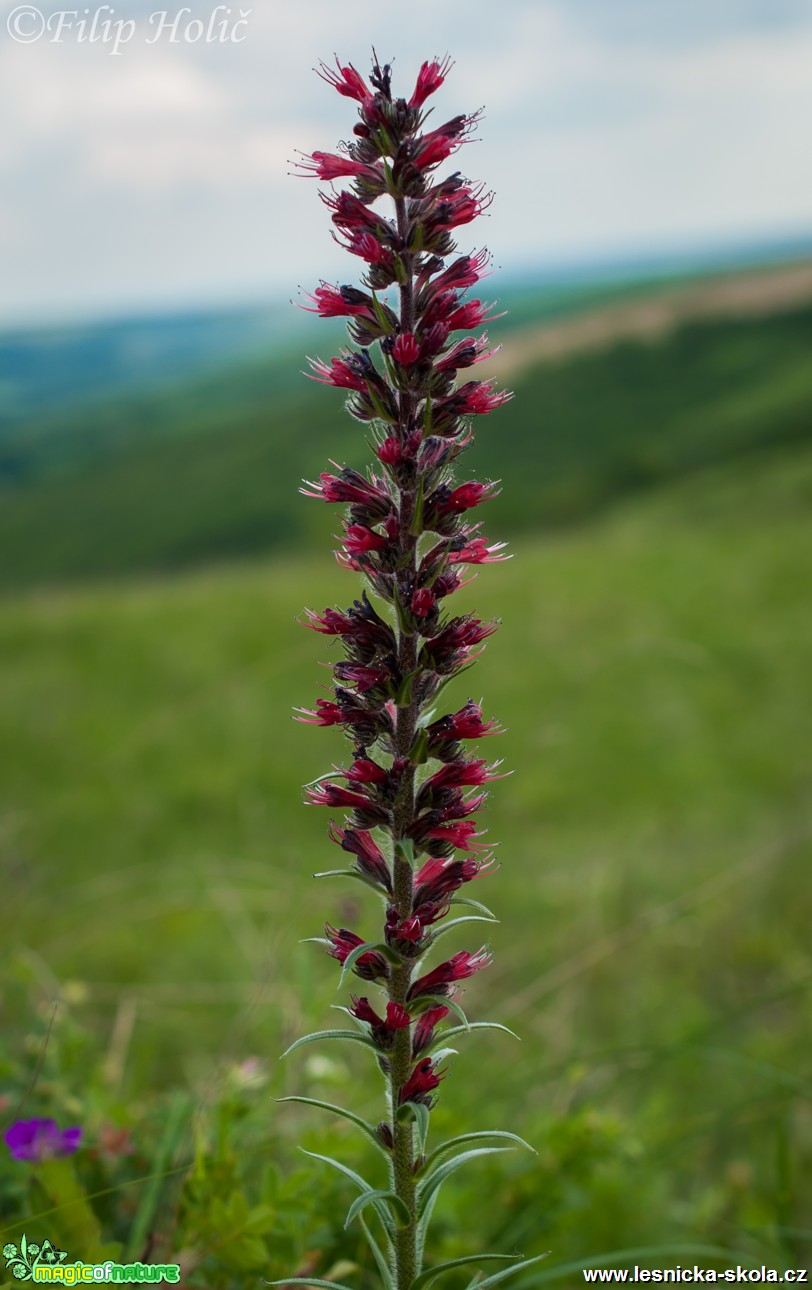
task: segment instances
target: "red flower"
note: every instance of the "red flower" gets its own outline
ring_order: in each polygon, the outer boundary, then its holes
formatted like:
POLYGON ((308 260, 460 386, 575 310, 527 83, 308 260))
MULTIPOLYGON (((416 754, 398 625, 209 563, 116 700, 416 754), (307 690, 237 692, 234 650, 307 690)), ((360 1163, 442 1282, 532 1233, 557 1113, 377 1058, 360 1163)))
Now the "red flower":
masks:
POLYGON ((395 260, 392 250, 381 244, 377 237, 371 232, 364 228, 356 227, 351 229, 342 228, 343 237, 333 234, 335 240, 349 252, 362 258, 370 264, 377 264, 391 266, 395 260))
POLYGON ((334 665, 334 672, 337 678, 346 684, 351 684, 355 685, 359 694, 363 694, 375 688, 385 688, 390 680, 390 674, 385 668, 365 666, 342 661, 334 665))
POLYGON ((300 306, 308 312, 317 313, 322 317, 365 317, 375 322, 376 317, 370 296, 354 288, 347 286, 337 288, 324 283, 312 293, 305 293, 308 299, 314 302, 312 306, 300 306))
POLYGON ((494 483, 482 483, 475 481, 468 481, 449 491, 435 502, 436 510, 442 514, 459 514, 493 498, 498 494, 499 490, 494 483))
POLYGON ((413 905, 416 911, 423 903, 438 904, 446 900, 451 896, 465 883, 474 879, 491 868, 493 862, 492 858, 480 859, 470 856, 462 860, 437 857, 430 857, 423 865, 416 875, 413 905))
POLYGON ((318 75, 329 84, 333 85, 342 96, 353 98, 362 103, 371 98, 371 93, 363 79, 351 64, 343 68, 336 57, 337 72, 321 61, 316 71, 318 75))
POLYGON ((348 770, 343 772, 348 780, 358 783, 369 783, 382 784, 386 783, 389 777, 389 772, 370 758, 365 756, 359 756, 348 770))
POLYGON ((396 361, 405 366, 409 366, 415 362, 419 354, 420 347, 412 332, 404 332, 397 337, 392 350, 392 354, 396 361))
POLYGON ((442 61, 435 59, 430 62, 424 62, 419 71, 416 85, 409 102, 409 107, 421 107, 425 100, 442 85, 452 65, 451 59, 447 55, 442 61))
POLYGON ((421 787, 421 794, 427 791, 433 792, 440 788, 464 786, 478 786, 496 779, 503 778, 506 774, 495 774, 502 762, 498 761, 488 766, 486 759, 475 758, 468 761, 454 761, 446 764, 438 771, 427 779, 421 787))
POLYGON ((374 180, 380 180, 381 176, 380 171, 352 159, 348 156, 343 156, 317 151, 309 155, 302 154, 305 160, 295 164, 309 177, 315 177, 323 181, 332 181, 338 178, 368 176, 374 180))
POLYGON ((457 369, 469 367, 494 355, 500 347, 487 351, 488 337, 484 332, 478 339, 467 337, 457 342, 448 353, 435 364, 435 372, 442 374, 453 374, 457 369))
POLYGON ((328 365, 319 359, 308 358, 308 362, 313 370, 312 374, 306 373, 309 378, 320 383, 363 392, 367 392, 367 382, 346 358, 333 357, 328 365))
POLYGON ((350 468, 345 467, 338 476, 327 472, 321 473, 318 483, 305 480, 306 487, 299 490, 303 495, 330 503, 349 503, 363 507, 380 519, 385 519, 392 511, 392 499, 375 477, 369 480, 350 468))
POLYGON ((346 535, 344 539, 344 546, 347 552, 352 555, 358 555, 373 551, 380 551, 388 547, 388 539, 382 535, 360 524, 349 524, 346 529, 346 535))
POLYGON ((444 995, 449 993, 448 987, 455 982, 469 977, 479 970, 488 966, 492 960, 492 956, 484 947, 475 953, 461 951, 450 959, 415 981, 410 987, 407 998, 411 1000, 422 996, 435 994, 444 995))
MULTIPOLYGON (((362 939, 347 929, 335 929, 329 924, 325 924, 325 934, 330 943, 329 953, 343 965, 351 952, 364 943, 362 939)), ((353 970, 364 979, 375 980, 388 976, 388 966, 382 955, 376 951, 371 951, 361 955, 355 963, 353 970)))
POLYGON ((481 832, 477 832, 475 822, 461 820, 429 829, 425 836, 438 842, 463 850, 483 849, 482 844, 477 844, 472 841, 473 838, 482 836, 481 832))
POLYGON ((316 709, 311 711, 300 707, 293 710, 301 715, 294 718, 304 724, 310 724, 322 726, 328 726, 342 723, 345 719, 342 710, 337 703, 328 700, 318 699, 316 709))
POLYGON ((351 1006, 350 1011, 356 1018, 369 1024, 372 1030, 372 1037, 381 1048, 390 1048, 396 1031, 408 1027, 411 1023, 411 1016, 402 1006, 393 1001, 387 1003, 385 1019, 381 1017, 370 1004, 368 998, 351 996, 351 1006))
POLYGON ((512 557, 501 553, 508 543, 503 542, 488 546, 485 540, 481 538, 474 538, 467 542, 459 550, 450 552, 448 558, 451 563, 457 563, 480 564, 502 562, 512 557))
POLYGON ((449 1009, 444 1005, 437 1005, 423 1012, 418 1019, 413 1036, 413 1044, 412 1049, 413 1057, 417 1057, 432 1041, 435 1028, 449 1013, 449 1009))
POLYGON ((305 791, 309 800, 309 804, 360 810, 369 815, 371 809, 380 819, 383 824, 388 818, 388 813, 374 806, 364 794, 351 791, 340 786, 328 782, 324 782, 318 785, 308 786, 305 791))
POLYGON ((446 1072, 437 1072, 430 1058, 425 1058, 414 1068, 406 1084, 401 1087, 399 1094, 399 1105, 408 1102, 423 1103, 430 1107, 433 1102, 429 1094, 438 1087, 446 1072))
POLYGON ((426 588, 420 588, 414 592, 411 602, 411 608, 416 617, 426 617, 436 605, 436 597, 430 589, 426 588))
POLYGON ((482 708, 470 698, 465 705, 455 713, 438 719, 428 727, 430 744, 442 741, 485 737, 500 732, 496 721, 482 722, 482 708))
POLYGON ((488 310, 494 307, 492 303, 487 304, 478 299, 465 302, 457 308, 447 317, 446 322, 449 330, 469 329, 474 328, 503 316, 503 314, 489 314, 488 310))
POLYGON ((340 828, 331 822, 329 833, 331 840, 337 843, 345 851, 356 856, 359 870, 368 877, 379 883, 390 893, 392 889, 391 877, 388 865, 381 851, 368 831, 351 828, 340 828))

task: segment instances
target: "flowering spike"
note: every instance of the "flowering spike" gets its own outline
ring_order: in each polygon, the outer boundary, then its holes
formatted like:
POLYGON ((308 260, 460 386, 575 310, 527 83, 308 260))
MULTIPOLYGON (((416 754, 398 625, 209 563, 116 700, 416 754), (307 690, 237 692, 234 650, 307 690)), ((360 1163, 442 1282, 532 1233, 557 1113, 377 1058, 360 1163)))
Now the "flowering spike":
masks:
POLYGON ((376 60, 367 82, 351 64, 319 65, 320 77, 359 106, 352 140, 333 152, 302 154, 300 173, 349 187, 322 192, 337 242, 364 264, 360 286, 320 283, 302 306, 321 317, 345 317, 351 344, 328 361, 310 358, 310 379, 346 390, 348 412, 367 426, 376 464, 365 471, 335 464, 300 490, 308 497, 345 507, 336 556, 342 568, 364 575, 370 587, 348 609, 305 610, 305 625, 340 644, 340 658, 332 664, 333 694, 296 713, 304 724, 339 727, 351 742, 352 758, 305 788, 307 802, 344 812, 343 821, 330 823, 329 838, 354 859, 354 873, 377 891, 386 903, 382 929, 368 941, 349 929, 325 925, 327 952, 348 972, 381 988, 383 1003, 352 994, 349 1008, 388 1083, 389 1117, 373 1130, 392 1162, 392 1181, 404 1221, 393 1234, 392 1290, 407 1290, 421 1273, 422 1239, 418 1240, 417 1184, 435 1091, 446 1074, 428 1054, 439 1026, 452 1011, 464 1017, 454 999, 455 986, 490 964, 490 952, 462 950, 437 966, 418 969, 460 889, 494 868, 476 820, 486 801, 485 784, 502 777, 499 764, 470 754, 463 742, 500 732, 473 699, 454 712, 429 713, 443 685, 475 660, 498 625, 469 614, 449 615, 444 604, 467 580, 463 568, 504 561, 503 542, 489 544, 467 514, 499 492, 495 482, 454 479, 454 462, 473 439, 472 420, 497 410, 512 396, 489 381, 456 379, 489 354, 487 335, 464 334, 495 317, 492 305, 465 296, 489 271, 486 249, 457 254, 453 234, 487 210, 493 196, 457 172, 441 176, 437 169, 470 138, 480 113, 460 114, 423 133, 424 103, 442 86, 452 66, 448 57, 423 62, 410 99, 393 97, 391 67, 376 60))

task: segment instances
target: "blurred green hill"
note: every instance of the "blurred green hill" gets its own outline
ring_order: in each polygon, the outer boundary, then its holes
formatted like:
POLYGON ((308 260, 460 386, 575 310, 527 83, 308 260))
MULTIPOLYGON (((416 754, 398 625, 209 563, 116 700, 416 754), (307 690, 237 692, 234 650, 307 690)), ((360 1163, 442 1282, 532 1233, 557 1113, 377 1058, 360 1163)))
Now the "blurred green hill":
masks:
MULTIPOLYGON (((513 329, 496 325, 493 338, 507 343, 493 368, 518 394, 494 425, 484 420, 466 464, 475 473, 504 480, 505 494, 491 506, 492 527, 504 532, 574 523, 629 492, 716 462, 805 439, 812 429, 812 290, 808 265, 794 272, 715 281, 680 295, 669 283, 616 283, 558 292, 513 291, 513 329), (793 282, 808 290, 805 296, 786 291, 793 282)), ((268 357, 243 361, 171 388, 162 383, 69 410, 60 416, 33 417, 7 429, 0 443, 0 588, 167 570, 328 541, 337 521, 326 509, 303 503, 295 481, 327 467, 329 459, 360 465, 368 458, 363 428, 345 416, 340 393, 312 385, 299 376, 306 349, 328 355, 340 344, 341 324, 300 333, 293 350, 278 343, 268 357)))

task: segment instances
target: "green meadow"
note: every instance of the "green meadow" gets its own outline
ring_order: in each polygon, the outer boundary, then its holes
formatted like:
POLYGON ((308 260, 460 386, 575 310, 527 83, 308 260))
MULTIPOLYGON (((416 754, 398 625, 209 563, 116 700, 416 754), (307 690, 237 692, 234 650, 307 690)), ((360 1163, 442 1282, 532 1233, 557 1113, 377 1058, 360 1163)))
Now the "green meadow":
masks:
MULTIPOLYGON (((534 373, 519 422, 507 414, 479 460, 505 478, 505 498, 483 513, 490 537, 513 536, 514 560, 484 571, 458 601, 503 622, 476 671, 456 683, 448 704, 479 696, 508 732, 480 746, 514 773, 494 784, 486 820, 501 866, 475 890, 501 921, 452 933, 443 950, 491 944, 495 966, 467 983, 463 1003, 472 1020, 495 1019, 518 1033, 463 1036, 432 1123, 435 1139, 474 1128, 508 1128, 537 1149, 475 1160, 447 1184, 436 1212, 435 1258, 492 1248, 550 1255, 520 1285, 581 1284, 580 1264, 613 1251, 618 1264, 805 1267, 810 1262, 812 1171, 809 932, 812 475, 805 368, 787 336, 809 326, 799 317, 752 359, 755 329, 704 351, 696 333, 677 343, 694 354, 695 387, 682 390, 660 347, 623 347, 610 364, 608 355, 584 357, 573 439, 545 438, 554 484, 529 456, 530 414, 549 427, 579 383, 567 364, 534 373), (644 424, 666 383, 668 409, 644 447, 629 429, 613 457, 611 436, 636 400, 644 424), (555 496, 567 526, 537 531, 533 498, 555 496), (732 452, 723 434, 759 422, 732 452), (767 394, 767 368, 783 373, 767 394)), ((334 1024, 337 971, 318 946, 299 943, 328 920, 371 934, 378 914, 372 894, 310 875, 341 863, 326 835, 327 812, 301 807, 301 786, 344 757, 338 734, 293 723, 291 706, 313 702, 331 646, 295 622, 302 607, 348 602, 358 581, 303 545, 297 550, 185 572, 8 593, 0 618, 0 802, 6 1004, 0 1063, 7 1112, 28 1089, 25 1111, 84 1125, 89 1154, 76 1160, 108 1240, 192 1251, 188 1285, 245 1286, 298 1269, 376 1286, 358 1231, 341 1227, 354 1190, 319 1162, 301 1160, 296 1143, 377 1173, 352 1127, 274 1098, 296 1093, 343 1103, 373 1120, 381 1108, 379 1079, 362 1049, 315 1045, 278 1060, 298 1034, 334 1024), (132 1130, 132 1154, 92 1156, 109 1124, 132 1130)), ((71 1210, 45 1198, 34 1219, 15 1164, 4 1157, 0 1166, 3 1238, 17 1240, 22 1224, 68 1242, 71 1210)), ((47 525, 21 563, 37 582, 46 568, 47 525)), ((202 487, 204 440, 184 444, 192 490, 202 487)), ((296 465, 283 452, 263 488, 296 479, 296 465)), ((133 566, 112 556, 97 531, 98 573, 133 566)), ((320 469, 323 427, 306 446, 309 473, 320 469)), ((141 553, 152 538, 145 492, 141 553)), ((114 496, 96 502, 114 517, 114 496)))

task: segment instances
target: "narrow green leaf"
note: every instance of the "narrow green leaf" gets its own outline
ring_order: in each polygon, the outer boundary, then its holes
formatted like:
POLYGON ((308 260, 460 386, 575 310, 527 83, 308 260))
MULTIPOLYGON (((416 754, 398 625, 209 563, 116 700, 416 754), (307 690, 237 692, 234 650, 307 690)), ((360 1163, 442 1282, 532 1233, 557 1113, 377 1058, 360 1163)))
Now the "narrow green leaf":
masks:
POLYGON ((349 1226, 355 1217, 370 1203, 376 1204, 379 1202, 391 1205, 396 1222, 400 1228, 408 1226, 411 1220, 408 1208, 402 1199, 394 1192, 390 1190, 370 1190, 358 1196, 349 1209, 344 1225, 345 1229, 349 1226))
POLYGON ((420 536, 423 531, 424 501, 424 480, 421 475, 412 521, 409 529, 409 533, 414 536, 420 536))
POLYGON ((410 1290, 421 1290, 443 1272, 475 1263, 497 1260, 502 1261, 514 1261, 523 1257, 520 1255, 480 1254, 457 1258, 443 1263, 425 1271, 414 1279, 411 1283, 410 1290))
POLYGON ((488 917, 484 915, 472 914, 474 915, 466 915, 453 919, 436 929, 433 933, 431 939, 431 944, 435 943, 444 935, 449 931, 461 925, 473 922, 481 922, 496 923, 500 921, 493 917, 488 917))
POLYGON ((373 307, 381 327, 387 334, 391 333, 393 329, 391 324, 387 317, 384 309, 377 297, 376 293, 373 289, 372 293, 373 307))
POLYGON ((433 1060, 435 1063, 439 1063, 452 1056, 459 1055, 457 1049, 450 1047, 443 1047, 434 1052, 433 1056, 433 1060))
POLYGON ((424 765, 428 759, 428 734, 426 728, 420 728, 413 742, 408 754, 410 763, 415 766, 424 765))
POLYGON ((311 1106, 329 1111, 354 1124, 364 1132, 375 1144, 384 1155, 389 1158, 389 1153, 379 1138, 374 1127, 363 1118, 341 1107, 328 1102, 304 1096, 292 1095, 275 1100, 280 1103, 293 1102, 311 1106))
POLYGON ((262 1277, 263 1284, 267 1286, 284 1286, 300 1284, 304 1286, 313 1287, 324 1287, 328 1290, 353 1290, 342 1283, 341 1283, 310 1277, 288 1277, 280 1280, 268 1281, 262 1277))
POLYGON ((513 1149, 509 1147, 481 1147, 462 1153, 451 1160, 437 1166, 425 1179, 419 1189, 418 1215, 422 1215, 430 1198, 448 1178, 452 1174, 469 1161, 482 1156, 501 1153, 513 1149))
MULTIPOLYGON (((319 1160, 332 1166, 350 1180, 364 1193, 376 1191, 363 1177, 341 1162, 330 1157, 308 1151, 303 1148, 299 1149, 309 1157, 319 1160)), ((392 1216, 386 1206, 376 1199, 371 1202, 382 1221, 387 1234, 391 1236, 393 1232, 392 1216)))
POLYGON ((438 1034, 432 1042, 426 1049, 427 1053, 431 1052, 435 1044, 446 1041, 461 1034, 468 1033, 479 1030, 494 1029, 506 1033, 521 1043, 520 1037, 508 1028, 499 1023, 483 1022, 473 1022, 465 1026, 453 1027, 438 1034))
POLYGON ((456 1137, 442 1144, 438 1145, 425 1162, 424 1170, 430 1170, 443 1155, 459 1146, 469 1142, 488 1140, 502 1140, 514 1143, 525 1148, 534 1154, 538 1154, 532 1146, 519 1136, 506 1131, 474 1131, 456 1137))
POLYGON ((393 580, 393 603, 395 608, 397 619, 399 629, 403 635, 410 637, 414 635, 414 629, 413 624, 407 615, 402 602, 398 585, 396 580, 393 580))
POLYGON ((395 844, 395 852, 413 867, 416 859, 413 840, 409 838, 398 838, 395 844))
POLYGON ((480 902, 468 897, 456 896, 451 900, 450 904, 454 904, 461 905, 479 910, 480 912, 489 916, 495 920, 495 917, 490 909, 480 902))
POLYGON ((401 958, 391 947, 384 943, 363 943, 351 950, 345 959, 337 988, 341 988, 347 976, 361 957, 367 953, 376 952, 386 959, 391 965, 398 966, 402 963, 401 958))
POLYGON ((425 1004, 427 1006, 440 1004, 448 1008, 450 1012, 459 1018, 462 1023, 465 1030, 469 1029, 470 1025, 460 1005, 450 998, 440 996, 426 995, 421 995, 418 1000, 414 1000, 408 1005, 411 1011, 418 1013, 424 1009, 415 1009, 415 1003, 425 1004))
POLYGON ((436 713, 436 707, 429 709, 422 713, 417 722, 418 728, 423 728, 429 725, 433 719, 436 713))
POLYGON ((417 1139, 418 1151, 420 1155, 424 1154, 426 1141, 430 1123, 430 1113, 428 1107, 424 1104, 409 1101, 398 1108, 397 1117, 402 1123, 409 1115, 413 1120, 417 1130, 417 1139))
POLYGON ((397 691, 395 698, 395 704, 398 708, 411 706, 412 700, 412 683, 414 679, 419 673, 416 671, 407 674, 403 679, 397 691))
MULTIPOLYGON (((330 877, 347 877, 361 882, 377 892, 385 894, 385 890, 382 885, 369 877, 353 869, 339 869, 335 870, 314 873, 312 876, 318 879, 330 877)), ((328 945, 331 943, 324 938, 308 938, 309 940, 328 945)))
POLYGON ((423 438, 427 437, 431 435, 432 425, 432 402, 430 393, 425 400, 424 413, 423 438))
POLYGON ((357 1042, 374 1049, 376 1046, 370 1037, 354 1031, 332 1029, 318 1032, 313 1032, 296 1040, 281 1056, 280 1061, 296 1049, 306 1044, 324 1039, 343 1039, 357 1042))
MULTIPOLYGON (((485 1290, 521 1272, 549 1256, 550 1250, 542 1254, 516 1264, 509 1268, 500 1271, 480 1281, 475 1280, 470 1283, 468 1290, 473 1290, 474 1285, 479 1290, 485 1290)), ((583 1263, 577 1266, 582 1267, 583 1263)), ((575 1270, 575 1264, 572 1269, 575 1270)))
MULTIPOLYGON (((363 1215, 359 1215, 359 1222, 379 1270, 385 1290, 395 1290, 394 1272, 373 1235, 365 1220, 363 1215)), ((392 1248, 390 1243, 390 1252, 392 1248)))

